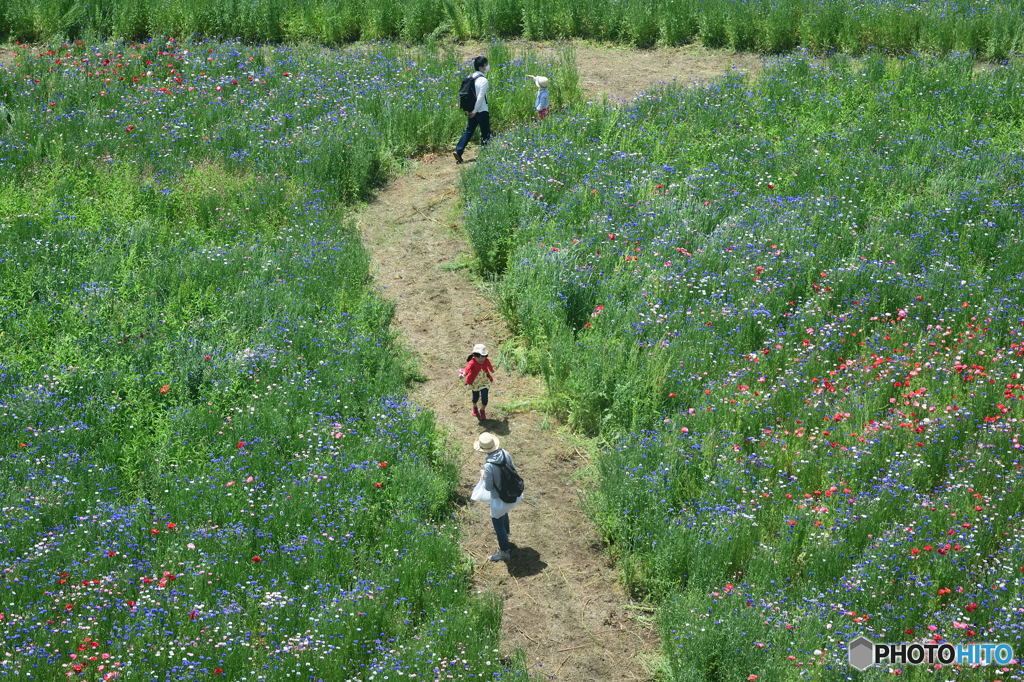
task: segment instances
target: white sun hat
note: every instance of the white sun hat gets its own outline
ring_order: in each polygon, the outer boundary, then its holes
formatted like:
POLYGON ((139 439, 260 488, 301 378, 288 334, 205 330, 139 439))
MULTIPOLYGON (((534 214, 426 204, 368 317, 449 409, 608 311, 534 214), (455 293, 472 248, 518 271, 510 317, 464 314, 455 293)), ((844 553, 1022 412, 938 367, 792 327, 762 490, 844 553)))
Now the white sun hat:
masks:
POLYGON ((483 432, 478 437, 474 443, 474 449, 481 452, 488 453, 496 451, 500 448, 500 440, 494 435, 488 432, 483 432))

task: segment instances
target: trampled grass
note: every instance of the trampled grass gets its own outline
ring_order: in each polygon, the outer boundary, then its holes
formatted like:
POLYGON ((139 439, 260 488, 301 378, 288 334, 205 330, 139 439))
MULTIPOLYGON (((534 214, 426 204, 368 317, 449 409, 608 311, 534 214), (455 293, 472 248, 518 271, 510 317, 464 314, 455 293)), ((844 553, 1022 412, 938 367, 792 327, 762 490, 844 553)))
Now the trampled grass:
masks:
POLYGON ((359 40, 400 39, 417 42, 440 37, 523 37, 529 39, 579 38, 626 43, 640 47, 687 44, 699 40, 707 47, 784 53, 799 45, 823 54, 833 51, 861 52, 873 48, 899 52, 920 51, 930 52, 969 51, 984 59, 1003 59, 1024 49, 1024 21, 1020 0, 965 3, 942 0, 908 3, 891 0, 779 0, 660 0, 406 0, 397 4, 359 0, 162 0, 158 2, 110 0, 100 3, 82 3, 69 0, 0 0, 0 36, 29 42, 99 36, 139 40, 151 35, 214 36, 260 42, 307 40, 335 44, 359 40))
MULTIPOLYGON (((3 675, 39 679, 381 679, 388 678, 525 679, 522 666, 497 653, 500 604, 468 595, 467 565, 449 509, 457 468, 443 453, 431 418, 405 402, 410 368, 397 357, 388 326, 392 310, 367 288, 368 258, 346 218, 344 204, 365 196, 404 156, 451 143, 464 120, 453 106, 462 64, 442 54, 376 46, 335 53, 318 48, 250 48, 237 44, 161 41, 144 44, 73 44, 25 52, 0 77, 5 116, 0 119, 0 446, 3 453, 0 628, 3 675)), ((538 64, 494 48, 494 103, 508 120, 531 115, 532 89, 521 75, 538 64)))
MULTIPOLYGON (((1020 643, 1024 572, 1021 423, 1024 412, 1024 346, 1022 93, 1024 69, 1014 66, 973 74, 971 59, 810 59, 797 55, 772 63, 754 83, 733 74, 705 88, 665 87, 621 109, 588 106, 507 135, 464 179, 468 228, 482 267, 499 277, 500 294, 521 335, 532 341, 557 409, 578 429, 603 438, 593 510, 635 591, 658 601, 666 661, 673 679, 848 679, 845 644, 859 632, 884 642, 926 639, 1020 643)), ((903 667, 904 677, 976 679, 981 671, 903 667)), ((985 675, 1020 680, 1016 663, 985 675)))

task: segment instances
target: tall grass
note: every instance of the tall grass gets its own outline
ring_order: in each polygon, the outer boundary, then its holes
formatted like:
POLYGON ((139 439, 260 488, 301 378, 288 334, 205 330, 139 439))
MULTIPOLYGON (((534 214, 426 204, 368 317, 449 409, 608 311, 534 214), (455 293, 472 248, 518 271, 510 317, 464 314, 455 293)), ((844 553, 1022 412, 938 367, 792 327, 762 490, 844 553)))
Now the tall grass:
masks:
MULTIPOLYGON (((391 307, 368 288, 368 257, 349 221, 346 205, 363 197, 413 153, 450 144, 465 120, 454 106, 462 65, 449 55, 380 45, 336 54, 319 47, 247 47, 237 43, 165 41, 58 45, 20 54, 0 75, 0 421, 4 458, 1 574, 7 575, 0 627, 6 674, 46 679, 377 679, 390 676, 526 680, 522 664, 497 652, 502 607, 494 599, 471 596, 467 562, 449 508, 459 469, 444 452, 432 418, 404 399, 410 368, 391 341, 391 307)), ((494 105, 506 122, 531 116, 532 89, 522 75, 548 66, 494 47, 494 105)), ((255 2, 246 12, 273 9, 255 2)))
POLYGON ((307 40, 330 44, 391 38, 418 41, 445 36, 457 38, 520 37, 535 39, 580 38, 627 43, 639 47, 686 44, 698 40, 708 47, 776 53, 801 45, 819 54, 840 50, 859 54, 867 50, 947 52, 964 50, 984 59, 999 60, 1020 52, 1024 46, 1024 17, 1016 0, 987 3, 957 3, 944 0, 907 4, 891 1, 829 0, 822 2, 807 0, 662 0, 408 0, 402 3, 314 0, 165 0, 153 2, 110 0, 100 3, 81 3, 68 0, 0 0, 0 38, 32 42, 100 35, 140 41, 149 35, 212 36, 258 42, 307 40))
MULTIPOLYGON (((657 601, 670 677, 677 680, 846 678, 846 643, 860 632, 884 642, 934 635, 957 641, 1019 641, 1017 613, 1024 589, 1021 423, 1024 418, 1024 301, 1020 270, 1024 249, 1022 132, 1024 68, 1014 65, 975 75, 971 58, 808 58, 800 54, 771 64, 755 82, 732 74, 705 88, 664 87, 621 109, 591 104, 505 137, 464 179, 468 231, 485 273, 496 277, 503 305, 546 378, 553 403, 571 425, 602 440, 593 510, 634 591, 657 601)), ((943 677, 971 679, 978 671, 952 668, 943 677)), ((935 673, 903 668, 915 680, 935 673)), ((1016 664, 997 675, 1020 676, 1016 664)))

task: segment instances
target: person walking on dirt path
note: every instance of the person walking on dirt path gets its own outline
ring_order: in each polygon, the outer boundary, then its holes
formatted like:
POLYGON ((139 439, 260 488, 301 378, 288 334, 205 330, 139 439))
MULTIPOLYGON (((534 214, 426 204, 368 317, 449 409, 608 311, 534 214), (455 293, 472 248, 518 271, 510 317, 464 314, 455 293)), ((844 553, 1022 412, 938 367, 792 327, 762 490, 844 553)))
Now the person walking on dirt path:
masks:
POLYGON ((484 344, 476 344, 467 359, 465 366, 460 371, 460 375, 472 392, 472 415, 480 420, 486 420, 486 410, 489 399, 489 386, 493 381, 494 369, 488 358, 488 350, 484 344), (478 409, 477 404, 479 400, 482 406, 478 409))
MULTIPOLYGON (((454 155, 457 164, 463 163, 463 152, 475 130, 479 125, 481 146, 487 146, 491 136, 488 102, 487 103, 488 80, 485 75, 490 70, 487 58, 483 56, 477 56, 474 60, 474 72, 467 78, 472 79, 473 93, 476 99, 472 107, 468 108, 468 102, 463 101, 462 90, 460 90, 460 106, 467 112, 467 126, 455 148, 454 155)), ((467 87, 464 80, 463 88, 467 87)))
POLYGON ((508 561, 511 557, 512 546, 509 540, 510 528, 508 513, 520 503, 521 496, 514 502, 504 502, 498 493, 502 483, 503 469, 515 471, 515 466, 509 453, 500 446, 500 440, 494 435, 488 432, 481 433, 473 444, 475 450, 486 454, 485 464, 481 472, 481 481, 490 498, 490 514, 500 550, 489 557, 491 561, 508 561))

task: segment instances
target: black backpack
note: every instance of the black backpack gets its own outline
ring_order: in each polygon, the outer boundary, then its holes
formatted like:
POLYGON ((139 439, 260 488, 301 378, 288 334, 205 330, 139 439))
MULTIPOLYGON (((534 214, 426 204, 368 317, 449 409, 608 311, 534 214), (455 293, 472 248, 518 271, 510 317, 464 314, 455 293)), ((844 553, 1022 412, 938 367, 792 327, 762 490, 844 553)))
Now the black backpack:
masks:
POLYGON ((501 472, 500 479, 500 483, 497 487, 498 496, 503 502, 510 503, 515 503, 525 490, 525 483, 519 474, 511 467, 505 464, 504 460, 500 463, 492 463, 499 467, 501 472))
POLYGON ((467 112, 471 112, 475 107, 477 98, 475 88, 475 79, 481 76, 470 75, 463 79, 459 91, 459 105, 461 109, 467 112))

